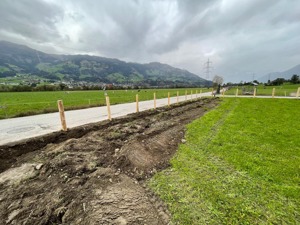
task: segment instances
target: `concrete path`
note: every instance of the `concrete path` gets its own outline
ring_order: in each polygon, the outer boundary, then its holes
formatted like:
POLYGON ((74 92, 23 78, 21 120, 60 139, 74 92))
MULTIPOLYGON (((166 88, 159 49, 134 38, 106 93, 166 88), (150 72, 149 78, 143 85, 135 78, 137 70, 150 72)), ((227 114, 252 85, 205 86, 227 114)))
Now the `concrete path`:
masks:
MULTIPOLYGON (((0 120, 0 145, 3 145, 46 134, 61 130, 61 126, 59 114, 58 112, 54 113, 45 114, 23 117, 0 120)), ((65 112, 67 127, 71 128, 86 124, 102 121, 107 119, 107 109, 105 105, 101 107, 97 107, 85 109, 68 111, 65 112)), ((120 117, 131 113, 135 113, 136 109, 136 102, 132 103, 113 105, 111 107, 112 118, 120 117)), ((139 102, 139 111, 149 110, 153 108, 154 104, 153 100, 139 102)), ((168 102, 168 98, 156 100, 157 107, 167 106, 168 102)), ((212 92, 205 92, 207 93, 197 94, 198 98, 212 96, 212 92)), ((186 96, 189 101, 196 98, 196 94, 186 96)), ((173 104, 177 102, 177 97, 172 97, 169 102, 173 104)), ((179 96, 179 102, 185 101, 185 96, 179 96)), ((272 96, 257 96, 254 98, 272 98, 272 96)), ((297 99, 296 97, 280 97, 276 96, 276 98, 297 99)), ((238 97, 247 98, 253 98, 253 96, 243 96, 239 95, 238 97)), ((223 97, 236 97, 236 95, 226 95, 223 97)), ((219 95, 217 96, 221 97, 223 96, 219 95)))
MULTIPOLYGON (((11 143, 22 140, 50 133, 61 130, 61 126, 60 119, 58 111, 57 113, 53 113, 45 114, 23 117, 0 120, 0 145, 11 143)), ((102 121, 107 119, 107 109, 106 105, 101 107, 96 107, 92 108, 68 111, 65 112, 67 127, 71 128, 86 124, 91 123, 102 121)), ((111 106, 111 110, 112 118, 123 116, 131 113, 135 113, 136 109, 136 102, 132 103, 129 103, 114 105, 111 106)), ((148 101, 144 101, 139 103, 139 111, 142 111, 152 109, 154 107, 154 103, 153 99, 148 101)), ((166 98, 164 99, 157 99, 156 102, 157 107, 167 106, 169 100, 166 98)), ((173 104, 177 102, 177 97, 170 98, 170 103, 173 104)), ((211 91, 206 93, 202 93, 201 97, 207 96, 211 96, 211 91)), ((187 99, 196 98, 196 95, 196 94, 191 95, 187 95, 187 99)), ((179 102, 185 101, 185 96, 179 96, 179 102)), ((197 96, 200 97, 200 93, 197 96)))

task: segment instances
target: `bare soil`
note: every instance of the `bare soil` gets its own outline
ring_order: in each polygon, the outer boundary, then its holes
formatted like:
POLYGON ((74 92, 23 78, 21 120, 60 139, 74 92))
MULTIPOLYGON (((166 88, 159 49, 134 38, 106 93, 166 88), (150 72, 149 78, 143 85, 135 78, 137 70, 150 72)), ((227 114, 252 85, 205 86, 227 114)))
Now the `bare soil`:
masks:
POLYGON ((133 224, 161 225, 170 223, 170 215, 166 207, 146 186, 146 182, 152 175, 168 166, 170 159, 176 151, 179 143, 183 142, 185 125, 193 120, 202 116, 205 112, 218 104, 218 99, 210 98, 181 104, 148 111, 105 122, 83 126, 64 132, 59 132, 7 146, 0 146, 0 224, 33 224, 114 224, 118 225, 133 224))

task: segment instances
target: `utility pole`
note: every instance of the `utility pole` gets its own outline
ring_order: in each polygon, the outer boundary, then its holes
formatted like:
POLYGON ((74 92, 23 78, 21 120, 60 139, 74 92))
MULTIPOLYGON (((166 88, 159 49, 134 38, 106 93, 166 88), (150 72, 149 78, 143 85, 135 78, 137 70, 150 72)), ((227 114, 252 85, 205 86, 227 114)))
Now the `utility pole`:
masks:
POLYGON ((209 77, 212 68, 211 64, 213 63, 209 60, 209 57, 207 61, 204 65, 204 68, 206 76, 206 80, 208 81, 210 77, 210 75, 209 77))

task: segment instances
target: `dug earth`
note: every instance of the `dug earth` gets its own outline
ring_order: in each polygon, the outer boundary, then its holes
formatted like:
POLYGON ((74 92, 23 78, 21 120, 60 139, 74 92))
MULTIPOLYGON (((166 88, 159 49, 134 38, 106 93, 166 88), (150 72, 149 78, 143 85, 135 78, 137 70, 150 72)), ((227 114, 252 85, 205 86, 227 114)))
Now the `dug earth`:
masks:
POLYGON ((185 143, 184 137, 185 125, 193 120, 202 116, 208 110, 216 106, 220 102, 215 97, 186 102, 181 104, 134 114, 118 119, 83 126, 64 133, 59 132, 8 146, 0 146, 0 212, 0 224, 24 225, 69 224, 114 224, 118 225, 133 224, 161 225, 170 223, 170 215, 166 207, 158 197, 147 188, 147 180, 157 172, 167 167, 170 159, 177 150, 179 143, 185 143))

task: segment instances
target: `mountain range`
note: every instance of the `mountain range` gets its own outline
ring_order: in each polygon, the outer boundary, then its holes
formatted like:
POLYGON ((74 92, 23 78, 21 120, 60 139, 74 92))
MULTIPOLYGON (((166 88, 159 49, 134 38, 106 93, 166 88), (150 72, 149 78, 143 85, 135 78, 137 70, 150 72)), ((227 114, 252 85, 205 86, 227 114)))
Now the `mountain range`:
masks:
POLYGON ((29 76, 41 78, 51 82, 88 82, 124 85, 129 84, 133 85, 160 86, 198 86, 207 84, 212 82, 204 79, 186 70, 175 68, 166 64, 155 62, 144 64, 126 62, 116 59, 86 55, 63 55, 49 54, 21 45, 5 41, 0 41, 0 78, 29 76))
POLYGON ((279 72, 272 72, 265 75, 258 79, 258 81, 263 82, 267 82, 269 80, 273 81, 274 80, 278 78, 291 79, 291 78, 294 74, 299 75, 300 75, 300 64, 299 64, 285 71, 279 72))

